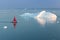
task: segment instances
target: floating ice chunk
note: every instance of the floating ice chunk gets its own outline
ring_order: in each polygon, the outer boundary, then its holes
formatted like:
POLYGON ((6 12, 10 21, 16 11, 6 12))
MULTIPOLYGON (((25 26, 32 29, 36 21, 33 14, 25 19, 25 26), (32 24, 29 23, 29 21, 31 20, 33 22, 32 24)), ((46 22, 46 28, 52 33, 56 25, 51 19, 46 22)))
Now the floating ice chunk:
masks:
POLYGON ((2 27, 5 29, 7 29, 7 26, 2 27))
POLYGON ((38 21, 39 22, 41 22, 39 23, 44 25, 46 23, 52 23, 56 22, 57 18, 58 17, 54 14, 50 12, 42 11, 35 17, 38 21))
POLYGON ((59 23, 59 21, 56 22, 59 23))
POLYGON ((31 13, 25 13, 21 15, 18 15, 25 18, 29 18, 29 17, 33 18, 37 15, 34 13, 35 14, 31 13))

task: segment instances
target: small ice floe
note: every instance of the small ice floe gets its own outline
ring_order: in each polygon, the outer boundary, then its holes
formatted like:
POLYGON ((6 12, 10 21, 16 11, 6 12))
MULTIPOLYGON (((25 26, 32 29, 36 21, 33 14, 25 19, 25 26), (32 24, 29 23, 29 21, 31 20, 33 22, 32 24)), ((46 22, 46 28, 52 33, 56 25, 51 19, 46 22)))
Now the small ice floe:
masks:
POLYGON ((56 22, 59 23, 59 21, 56 22))
POLYGON ((5 29, 7 29, 7 26, 2 27, 5 29))

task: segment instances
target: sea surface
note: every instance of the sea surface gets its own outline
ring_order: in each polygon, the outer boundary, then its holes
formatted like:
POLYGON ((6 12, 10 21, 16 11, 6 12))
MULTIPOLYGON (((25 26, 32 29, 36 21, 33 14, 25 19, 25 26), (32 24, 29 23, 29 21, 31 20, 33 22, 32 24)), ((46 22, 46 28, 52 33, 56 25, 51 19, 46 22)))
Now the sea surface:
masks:
POLYGON ((60 9, 56 9, 52 8, 54 9, 48 9, 50 8, 46 9, 38 9, 40 8, 36 9, 31 9, 33 8, 29 9, 23 8, 25 9, 1 9, 0 12, 0 40, 60 40, 60 9), (57 15, 57 21, 54 23, 53 24, 49 23, 44 25, 44 26, 38 23, 36 19, 34 19, 35 16, 39 14, 39 12, 43 11, 43 10, 51 12, 57 15), (15 26, 14 27, 14 23, 10 23, 14 20, 13 19, 15 15, 17 22, 15 26), (6 27, 8 28, 3 28, 6 27))

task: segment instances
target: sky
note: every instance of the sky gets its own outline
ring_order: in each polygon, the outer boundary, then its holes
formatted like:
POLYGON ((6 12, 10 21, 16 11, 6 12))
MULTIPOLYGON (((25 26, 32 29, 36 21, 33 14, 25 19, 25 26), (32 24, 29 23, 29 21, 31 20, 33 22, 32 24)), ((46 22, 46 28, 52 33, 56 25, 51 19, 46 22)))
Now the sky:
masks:
POLYGON ((0 0, 0 9, 4 9, 11 8, 60 8, 60 0, 0 0))

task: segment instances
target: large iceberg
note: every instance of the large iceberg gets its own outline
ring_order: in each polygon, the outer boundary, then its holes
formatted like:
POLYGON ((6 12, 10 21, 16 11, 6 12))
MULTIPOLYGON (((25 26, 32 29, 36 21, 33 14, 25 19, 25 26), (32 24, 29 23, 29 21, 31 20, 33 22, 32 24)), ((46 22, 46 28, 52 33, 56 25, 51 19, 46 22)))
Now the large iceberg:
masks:
POLYGON ((54 13, 43 11, 41 11, 35 18, 37 19, 39 23, 44 25, 46 23, 52 23, 56 22, 57 18, 57 17, 54 13))

